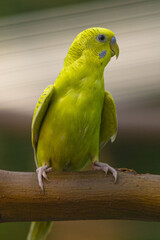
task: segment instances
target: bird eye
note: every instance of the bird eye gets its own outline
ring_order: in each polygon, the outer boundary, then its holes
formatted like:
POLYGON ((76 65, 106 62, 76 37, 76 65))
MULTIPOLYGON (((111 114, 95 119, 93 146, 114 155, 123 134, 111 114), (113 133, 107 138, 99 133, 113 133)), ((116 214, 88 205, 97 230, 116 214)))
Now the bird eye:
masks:
POLYGON ((102 42, 106 42, 107 40, 106 36, 103 34, 99 34, 96 39, 98 40, 96 41, 102 42))

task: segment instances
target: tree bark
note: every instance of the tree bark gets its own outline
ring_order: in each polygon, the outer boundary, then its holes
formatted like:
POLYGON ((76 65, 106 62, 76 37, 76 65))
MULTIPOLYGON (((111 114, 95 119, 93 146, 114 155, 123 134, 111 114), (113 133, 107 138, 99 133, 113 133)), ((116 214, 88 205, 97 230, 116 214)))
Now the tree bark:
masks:
POLYGON ((55 220, 53 221, 70 220, 121 219, 151 221, 160 221, 160 175, 138 174, 132 170, 124 169, 118 169, 118 181, 115 183, 112 175, 105 176, 103 172, 86 171, 80 172, 56 172, 48 174, 49 182, 44 181, 45 194, 42 193, 38 185, 37 177, 36 173, 13 172, 0 170, 0 222, 37 221, 55 220))

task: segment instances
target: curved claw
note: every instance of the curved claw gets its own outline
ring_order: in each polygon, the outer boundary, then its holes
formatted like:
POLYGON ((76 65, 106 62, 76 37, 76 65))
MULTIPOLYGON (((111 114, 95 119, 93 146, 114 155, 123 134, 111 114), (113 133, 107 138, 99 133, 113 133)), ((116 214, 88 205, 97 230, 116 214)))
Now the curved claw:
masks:
POLYGON ((48 182, 48 178, 46 173, 53 171, 52 170, 52 168, 47 166, 47 165, 40 167, 36 169, 36 171, 38 175, 38 182, 41 189, 44 194, 44 190, 43 179, 44 177, 48 182))
POLYGON ((109 170, 112 174, 115 180, 116 183, 117 179, 117 176, 118 178, 117 171, 106 163, 102 163, 102 162, 95 161, 93 164, 94 164, 93 167, 94 170, 102 170, 107 176, 107 174, 109 170))
POLYGON ((48 182, 48 178, 47 175, 45 171, 43 171, 42 174, 43 178, 47 180, 48 182))

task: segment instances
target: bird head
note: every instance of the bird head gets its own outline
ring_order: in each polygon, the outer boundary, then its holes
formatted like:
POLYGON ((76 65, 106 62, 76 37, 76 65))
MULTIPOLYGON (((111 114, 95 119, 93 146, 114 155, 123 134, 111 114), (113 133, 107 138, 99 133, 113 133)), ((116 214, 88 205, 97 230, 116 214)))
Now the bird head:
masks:
POLYGON ((117 59, 119 55, 119 48, 114 34, 111 30, 104 28, 94 27, 96 28, 90 28, 85 30, 78 34, 71 45, 67 55, 65 59, 65 65, 67 66, 71 64, 81 58, 83 60, 89 63, 90 64, 94 63, 99 66, 101 65, 105 67, 109 61, 110 61, 111 57, 116 56, 117 59))

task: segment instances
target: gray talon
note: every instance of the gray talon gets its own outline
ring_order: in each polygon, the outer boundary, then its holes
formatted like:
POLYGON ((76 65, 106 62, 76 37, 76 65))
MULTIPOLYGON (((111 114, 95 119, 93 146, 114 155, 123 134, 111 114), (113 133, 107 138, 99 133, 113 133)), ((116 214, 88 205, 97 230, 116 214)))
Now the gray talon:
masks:
POLYGON ((38 175, 38 182, 41 189, 44 194, 44 191, 43 178, 47 180, 48 181, 49 181, 46 173, 53 171, 52 170, 52 168, 47 166, 48 165, 42 166, 36 169, 36 171, 38 175))
POLYGON ((102 170, 107 176, 107 174, 109 170, 112 174, 116 183, 117 180, 117 176, 118 178, 117 173, 117 171, 106 163, 104 163, 96 161, 92 164, 95 164, 93 166, 94 170, 102 170))

